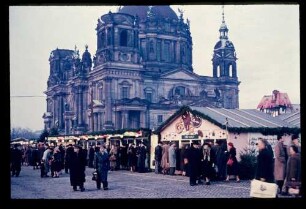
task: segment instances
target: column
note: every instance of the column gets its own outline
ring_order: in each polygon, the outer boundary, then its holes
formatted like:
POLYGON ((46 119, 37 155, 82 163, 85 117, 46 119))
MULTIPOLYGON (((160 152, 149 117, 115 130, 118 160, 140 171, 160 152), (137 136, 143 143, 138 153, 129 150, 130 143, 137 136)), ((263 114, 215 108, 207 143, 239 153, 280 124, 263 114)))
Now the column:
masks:
POLYGON ((82 118, 81 103, 81 93, 80 86, 77 92, 77 113, 78 125, 79 127, 82 123, 82 118))
POLYGON ((176 54, 177 52, 176 57, 176 63, 180 63, 181 62, 180 47, 180 41, 177 41, 176 44, 176 54))
POLYGON ((65 133, 66 135, 69 134, 69 120, 67 117, 65 120, 65 133))
POLYGON ((95 127, 94 130, 97 131, 98 131, 98 113, 95 113, 94 116, 94 123, 95 127))
POLYGON ((141 111, 140 114, 140 127, 145 128, 149 127, 147 125, 146 115, 146 111, 141 111))
POLYGON ((128 128, 128 111, 124 110, 123 112, 122 110, 122 129, 128 128))
POLYGON ((111 88, 111 84, 112 78, 108 77, 106 77, 105 80, 105 89, 106 93, 105 106, 105 114, 106 114, 104 127, 105 127, 106 130, 113 129, 112 116, 112 106, 111 102, 112 102, 111 88))

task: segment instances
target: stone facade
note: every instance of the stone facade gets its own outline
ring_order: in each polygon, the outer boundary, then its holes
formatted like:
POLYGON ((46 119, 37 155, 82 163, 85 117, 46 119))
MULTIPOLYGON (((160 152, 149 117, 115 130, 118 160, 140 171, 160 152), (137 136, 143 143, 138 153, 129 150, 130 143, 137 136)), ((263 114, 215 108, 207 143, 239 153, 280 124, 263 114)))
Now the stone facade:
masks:
POLYGON ((214 48, 213 63, 213 77, 203 76, 193 73, 192 60, 192 40, 190 32, 190 23, 188 18, 185 22, 182 12, 179 18, 169 6, 125 6, 116 13, 109 13, 101 16, 98 20, 96 29, 97 33, 97 51, 92 58, 87 46, 81 58, 78 50, 57 49, 52 51, 49 59, 50 65, 50 75, 48 80, 47 97, 47 110, 43 116, 46 130, 56 126, 60 133, 69 134, 128 128, 156 128, 182 105, 234 108, 239 108, 238 89, 239 82, 237 77, 236 56, 234 45, 228 39, 228 30, 223 18, 220 30, 220 39, 214 48))

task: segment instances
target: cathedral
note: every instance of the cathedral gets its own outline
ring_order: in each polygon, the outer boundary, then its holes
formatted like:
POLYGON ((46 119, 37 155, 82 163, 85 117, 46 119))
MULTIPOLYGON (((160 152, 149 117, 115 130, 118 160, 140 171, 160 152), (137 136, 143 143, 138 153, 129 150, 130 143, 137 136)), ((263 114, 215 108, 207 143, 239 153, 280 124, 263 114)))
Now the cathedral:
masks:
POLYGON ((60 134, 78 134, 109 130, 146 128, 155 129, 183 105, 189 105, 201 107, 239 108, 239 82, 237 77, 236 54, 233 43, 228 39, 228 29, 223 16, 222 23, 219 30, 219 39, 213 50, 212 65, 213 77, 199 75, 193 72, 192 61, 192 50, 193 44, 190 29, 190 20, 184 19, 183 12, 179 10, 179 16, 168 6, 123 6, 115 13, 110 12, 101 16, 97 21, 96 31, 97 37, 97 49, 94 55, 92 56, 87 45, 81 57, 78 49, 56 49, 52 51, 49 58, 50 66, 50 73, 47 83, 46 95, 47 109, 43 116, 45 129, 57 128, 60 134))

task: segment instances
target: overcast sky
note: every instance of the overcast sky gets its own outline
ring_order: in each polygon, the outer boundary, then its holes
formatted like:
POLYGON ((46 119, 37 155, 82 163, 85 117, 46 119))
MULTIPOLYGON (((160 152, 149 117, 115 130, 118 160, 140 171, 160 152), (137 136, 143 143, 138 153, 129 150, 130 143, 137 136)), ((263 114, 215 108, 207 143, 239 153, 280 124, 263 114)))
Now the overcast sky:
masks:
MULTIPOLYGON (((11 125, 36 130, 44 129, 42 116, 46 109, 46 98, 43 93, 47 87, 47 81, 49 74, 49 63, 48 59, 51 51, 57 48, 62 49, 74 49, 75 44, 82 54, 87 43, 92 56, 96 51, 96 33, 95 29, 98 17, 110 11, 116 12, 118 6, 31 6, 13 6, 9 8, 10 58, 11 125), (16 96, 44 96, 42 97, 14 97, 16 96)), ((300 68, 299 5, 225 5, 225 20, 229 30, 229 38, 234 44, 238 59, 237 63, 238 77, 241 82, 239 87, 240 91, 239 98, 240 108, 256 108, 263 95, 270 95, 275 88, 283 92, 287 92, 292 103, 300 104, 300 68)), ((190 19, 191 34, 193 41, 193 64, 194 72, 201 75, 212 76, 212 61, 213 48, 218 40, 219 35, 218 31, 222 20, 222 9, 220 5, 172 5, 171 8, 178 14, 177 8, 184 9, 184 18, 190 19)))

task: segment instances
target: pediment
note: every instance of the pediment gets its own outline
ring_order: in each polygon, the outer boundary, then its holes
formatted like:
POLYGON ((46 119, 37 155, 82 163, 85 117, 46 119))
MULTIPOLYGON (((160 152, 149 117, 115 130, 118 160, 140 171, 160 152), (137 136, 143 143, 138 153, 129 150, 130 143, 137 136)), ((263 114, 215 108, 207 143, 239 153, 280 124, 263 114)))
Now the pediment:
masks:
POLYGON ((163 75, 162 74, 162 78, 173 79, 190 80, 198 80, 198 76, 196 74, 183 71, 182 69, 181 71, 177 71, 166 73, 163 75))

